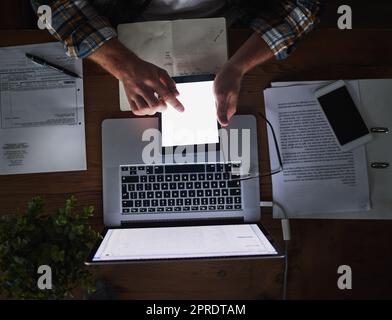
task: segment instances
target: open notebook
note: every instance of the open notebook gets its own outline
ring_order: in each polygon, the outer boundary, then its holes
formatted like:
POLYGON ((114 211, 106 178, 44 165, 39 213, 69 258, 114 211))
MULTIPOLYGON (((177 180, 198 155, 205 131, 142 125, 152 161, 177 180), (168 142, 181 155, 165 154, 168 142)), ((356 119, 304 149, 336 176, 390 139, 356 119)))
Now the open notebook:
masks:
MULTIPOLYGON (((161 21, 143 22, 124 24, 118 25, 118 37, 121 42, 141 58, 158 66, 166 70, 170 76, 198 75, 203 74, 215 74, 219 69, 227 60, 227 44, 226 23, 224 18, 209 18, 207 19, 192 19, 168 21, 161 21)), ((130 106, 127 100, 122 83, 120 81, 120 109, 123 111, 130 111, 130 106)))

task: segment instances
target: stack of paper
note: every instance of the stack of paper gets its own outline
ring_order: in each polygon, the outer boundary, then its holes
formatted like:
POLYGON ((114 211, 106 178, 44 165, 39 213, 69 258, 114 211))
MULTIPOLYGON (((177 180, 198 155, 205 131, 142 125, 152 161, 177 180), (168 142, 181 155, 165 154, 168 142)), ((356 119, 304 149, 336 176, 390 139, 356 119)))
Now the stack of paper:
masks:
MULTIPOLYGON (((286 83, 279 83, 264 91, 266 113, 267 119, 271 122, 278 140, 283 162, 283 171, 272 176, 273 189, 274 217, 311 217, 315 214, 326 218, 330 214, 340 212, 365 211, 370 209, 369 187, 365 147, 361 147, 349 152, 342 152, 339 147, 317 101, 314 96, 314 91, 323 84, 317 83, 298 84, 286 83)), ((268 134, 271 170, 277 169, 279 165, 272 133, 269 128, 268 134)), ((358 106, 360 105, 358 81, 348 81, 348 88, 358 106)))
POLYGON ((26 58, 25 53, 34 54, 52 63, 63 67, 80 75, 82 74, 82 62, 65 56, 63 46, 59 43, 50 43, 1 48, 0 55, 0 174, 13 174, 66 171, 86 170, 85 132, 83 90, 83 79, 74 78, 56 70, 39 65, 26 58))

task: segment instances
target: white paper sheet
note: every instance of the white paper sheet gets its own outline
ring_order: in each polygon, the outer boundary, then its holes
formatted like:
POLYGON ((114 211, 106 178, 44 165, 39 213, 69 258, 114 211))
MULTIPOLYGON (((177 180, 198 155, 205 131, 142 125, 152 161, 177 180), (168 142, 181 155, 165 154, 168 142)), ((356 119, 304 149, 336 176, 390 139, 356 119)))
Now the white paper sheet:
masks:
POLYGON ((66 57, 62 44, 52 43, 0 48, 0 115, 1 119, 0 134, 0 174, 12 174, 46 172, 86 170, 85 136, 83 94, 83 81, 64 74, 55 70, 35 64, 25 57, 25 53, 31 53, 57 65, 60 65, 78 74, 82 74, 82 61, 66 57))
MULTIPOLYGON (((341 152, 312 92, 320 85, 307 85, 268 89, 264 91, 266 106, 266 114, 273 126, 278 139, 283 161, 284 171, 272 176, 274 205, 274 217, 284 217, 286 213, 288 217, 305 216, 320 213, 324 214, 357 210, 361 211, 370 209, 369 189, 365 148, 361 147, 350 152, 341 152)), ((272 136, 270 130, 268 133, 271 164, 271 168, 278 168, 278 163, 272 136)), ((358 82, 352 82, 348 87, 355 100, 359 103, 358 88, 358 82)))
MULTIPOLYGON (((158 66, 166 70, 170 76, 195 75, 206 74, 216 74, 220 68, 227 60, 227 45, 226 24, 224 18, 210 18, 206 19, 192 19, 168 21, 161 21, 141 22, 118 25, 118 36, 120 41, 128 48, 134 52, 141 58, 158 66)), ((122 111, 127 111, 131 110, 122 84, 120 81, 120 107, 122 111)))

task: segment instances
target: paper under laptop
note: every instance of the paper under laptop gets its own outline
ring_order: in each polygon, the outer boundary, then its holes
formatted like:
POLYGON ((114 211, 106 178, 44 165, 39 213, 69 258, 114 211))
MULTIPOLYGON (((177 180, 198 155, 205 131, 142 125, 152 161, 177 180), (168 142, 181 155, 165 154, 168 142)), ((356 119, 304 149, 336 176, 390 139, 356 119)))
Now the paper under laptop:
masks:
MULTIPOLYGON (((141 58, 158 66, 166 70, 170 76, 198 75, 203 74, 216 74, 219 69, 228 60, 227 49, 227 44, 226 23, 224 18, 206 18, 204 19, 192 19, 168 21, 157 21, 122 24, 118 25, 118 39, 128 48, 141 58)), ((120 109, 123 111, 131 111, 122 83, 120 81, 120 109)))
POLYGON ((13 174, 86 170, 85 133, 83 95, 83 80, 72 77, 52 69, 38 65, 25 57, 25 53, 31 53, 57 65, 60 65, 82 76, 82 61, 66 57, 62 44, 55 42, 49 43, 0 48, 0 148, 0 174, 13 174))

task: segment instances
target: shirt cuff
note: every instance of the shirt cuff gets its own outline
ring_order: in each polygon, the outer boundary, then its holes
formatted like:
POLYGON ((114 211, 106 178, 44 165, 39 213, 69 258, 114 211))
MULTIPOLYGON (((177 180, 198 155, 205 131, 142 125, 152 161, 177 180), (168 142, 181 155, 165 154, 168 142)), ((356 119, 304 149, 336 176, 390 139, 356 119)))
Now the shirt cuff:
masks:
POLYGON ((67 55, 78 58, 83 58, 87 57, 108 41, 113 38, 117 37, 117 33, 106 17, 100 16, 90 4, 85 0, 71 1, 73 0, 58 0, 51 5, 52 13, 52 24, 48 28, 49 32, 63 43, 67 51, 67 55))

